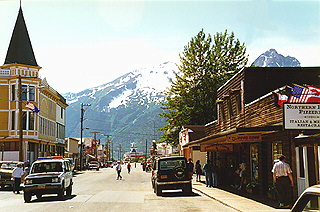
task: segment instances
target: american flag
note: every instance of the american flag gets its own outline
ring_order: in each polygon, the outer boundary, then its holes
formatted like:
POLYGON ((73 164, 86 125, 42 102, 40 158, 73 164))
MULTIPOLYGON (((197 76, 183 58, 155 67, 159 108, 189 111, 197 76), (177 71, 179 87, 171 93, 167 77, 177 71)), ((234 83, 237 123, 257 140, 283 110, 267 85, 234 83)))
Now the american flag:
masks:
POLYGON ((309 91, 310 90, 306 87, 294 84, 294 86, 292 90, 292 93, 290 97, 288 102, 291 103, 306 103, 308 99, 309 91))
POLYGON ((29 102, 28 101, 25 107, 36 113, 40 112, 39 111, 39 110, 33 103, 29 102))

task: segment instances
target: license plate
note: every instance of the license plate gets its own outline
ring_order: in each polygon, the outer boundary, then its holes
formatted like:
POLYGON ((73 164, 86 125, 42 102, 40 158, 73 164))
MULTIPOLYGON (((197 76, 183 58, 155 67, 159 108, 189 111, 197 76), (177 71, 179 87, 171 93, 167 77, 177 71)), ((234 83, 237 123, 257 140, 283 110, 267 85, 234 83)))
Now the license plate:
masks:
POLYGON ((161 175, 161 179, 167 179, 167 175, 161 175))
POLYGON ((38 189, 44 189, 46 186, 47 185, 38 185, 38 189))

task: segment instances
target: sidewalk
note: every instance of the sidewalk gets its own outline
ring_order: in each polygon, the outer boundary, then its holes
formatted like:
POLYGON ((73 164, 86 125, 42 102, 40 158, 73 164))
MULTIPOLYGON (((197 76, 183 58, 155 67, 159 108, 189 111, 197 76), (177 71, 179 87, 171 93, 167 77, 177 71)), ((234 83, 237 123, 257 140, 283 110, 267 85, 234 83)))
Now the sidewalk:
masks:
POLYGON ((218 188, 214 188, 206 187, 204 181, 200 182, 196 182, 195 177, 193 177, 193 189, 219 202, 240 212, 257 212, 261 211, 266 212, 272 212, 276 211, 281 212, 281 211, 285 212, 289 212, 291 210, 289 209, 278 209, 246 197, 238 195, 228 191, 218 188))

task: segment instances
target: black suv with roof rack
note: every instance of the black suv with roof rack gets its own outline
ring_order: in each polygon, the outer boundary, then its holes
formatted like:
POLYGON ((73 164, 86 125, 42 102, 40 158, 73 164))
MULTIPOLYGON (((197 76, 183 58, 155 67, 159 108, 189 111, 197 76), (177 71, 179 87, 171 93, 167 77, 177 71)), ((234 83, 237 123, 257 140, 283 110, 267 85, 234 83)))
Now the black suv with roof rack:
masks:
POLYGON ((152 186, 157 196, 161 195, 163 190, 167 190, 182 189, 183 192, 188 193, 192 193, 192 187, 191 178, 188 173, 187 166, 187 158, 180 156, 174 156, 170 157, 166 157, 155 159, 153 163, 152 178, 151 177, 152 182, 152 186))

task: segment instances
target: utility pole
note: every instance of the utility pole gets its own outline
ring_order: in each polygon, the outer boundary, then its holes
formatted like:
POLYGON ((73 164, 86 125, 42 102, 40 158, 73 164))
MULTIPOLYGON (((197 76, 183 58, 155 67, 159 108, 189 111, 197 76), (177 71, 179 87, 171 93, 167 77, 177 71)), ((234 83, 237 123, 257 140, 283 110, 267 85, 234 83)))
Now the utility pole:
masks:
POLYGON ((102 136, 106 136, 107 138, 106 144, 107 154, 107 159, 109 162, 111 157, 109 156, 111 155, 110 152, 111 151, 110 148, 110 143, 111 143, 109 139, 110 136, 113 136, 111 135, 107 135, 101 134, 102 136))
POLYGON ((119 156, 118 157, 120 161, 121 159, 121 144, 119 144, 119 156))
POLYGON ((94 142, 95 146, 94 151, 94 155, 97 159, 97 144, 96 140, 97 142, 96 138, 96 134, 101 133, 99 132, 95 131, 93 132, 89 132, 94 134, 94 142))
POLYGON ((23 119, 22 102, 22 86, 21 77, 19 74, 18 79, 18 114, 19 132, 19 161, 25 161, 24 154, 23 134, 23 119))
POLYGON ((146 140, 145 146, 145 150, 146 160, 147 158, 147 138, 146 140))
POLYGON ((81 103, 81 109, 80 124, 80 144, 81 142, 80 151, 80 170, 83 170, 83 127, 84 113, 85 111, 84 106, 92 106, 89 104, 85 104, 81 103))

